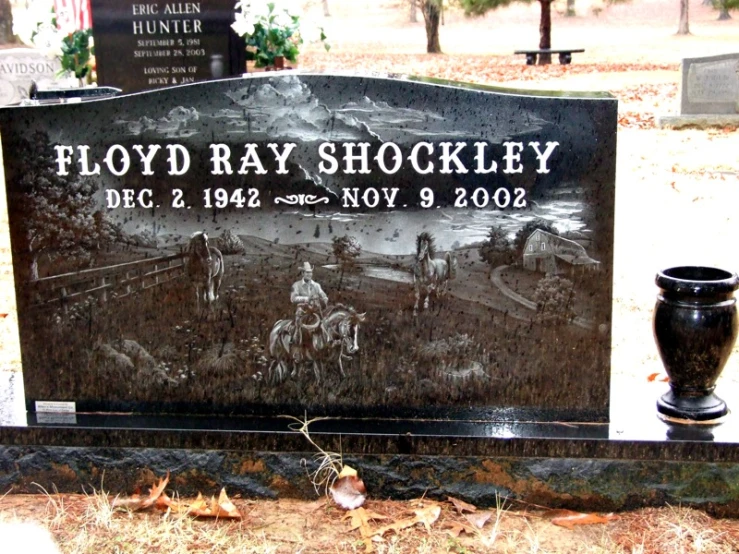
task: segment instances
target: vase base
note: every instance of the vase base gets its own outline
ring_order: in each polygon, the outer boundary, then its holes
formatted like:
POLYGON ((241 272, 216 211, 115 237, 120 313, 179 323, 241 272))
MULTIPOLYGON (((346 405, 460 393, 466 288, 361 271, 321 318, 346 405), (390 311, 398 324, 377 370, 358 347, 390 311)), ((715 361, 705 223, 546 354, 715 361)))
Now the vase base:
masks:
POLYGON ((670 390, 657 400, 657 410, 660 415, 668 417, 674 420, 686 420, 685 423, 696 422, 705 422, 718 419, 728 414, 728 408, 725 402, 713 393, 699 397, 682 397, 675 395, 674 391, 670 390))

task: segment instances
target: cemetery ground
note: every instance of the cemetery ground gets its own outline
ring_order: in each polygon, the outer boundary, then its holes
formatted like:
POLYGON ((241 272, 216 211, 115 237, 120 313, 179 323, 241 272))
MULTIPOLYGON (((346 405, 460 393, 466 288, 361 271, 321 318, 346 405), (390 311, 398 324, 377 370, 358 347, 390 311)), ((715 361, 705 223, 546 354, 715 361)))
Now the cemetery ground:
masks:
MULTIPOLYGON (((441 32, 442 56, 420 54, 426 42, 422 23, 408 24, 406 11, 385 9, 390 2, 330 2, 333 17, 324 24, 334 48, 327 54, 311 47, 299 62, 303 69, 413 73, 455 80, 550 90, 609 90, 620 99, 619 112, 613 332, 612 404, 618 404, 629 387, 648 387, 657 398, 666 384, 648 381, 648 375, 662 371, 650 330, 655 291, 653 281, 656 270, 677 264, 705 264, 739 270, 739 250, 733 246, 739 225, 734 211, 739 203, 737 156, 738 130, 732 129, 656 129, 655 114, 677 113, 680 58, 734 52, 739 42, 739 17, 718 23, 716 12, 696 1, 691 2, 691 36, 677 38, 677 2, 647 0, 603 9, 597 14, 585 3, 577 18, 553 17, 553 45, 586 48, 569 66, 526 67, 512 50, 536 46, 539 4, 512 6, 474 21, 450 11, 441 32), (641 330, 642 341, 633 341, 635 327, 641 330)), ((135 512, 113 510, 113 497, 129 497, 134 491, 107 490, 103 477, 87 494, 73 495, 40 490, 34 495, 0 494, 0 522, 37 522, 49 530, 64 552, 355 552, 448 552, 717 553, 739 551, 739 522, 678 505, 643 508, 611 515, 597 513, 583 499, 581 516, 554 510, 543 490, 539 506, 502 498, 499 506, 472 507, 442 499, 391 500, 373 497, 370 482, 365 510, 350 517, 330 501, 316 500, 231 498, 242 519, 195 518, 190 515, 153 509, 135 512)), ((8 238, 6 233, 1 239, 0 312, 9 314, 1 321, 0 362, 4 368, 20 366, 8 238)), ((720 382, 739 382, 739 350, 737 346, 720 382)), ((143 470, 140 479, 143 496, 160 476, 143 470)), ((203 483, 203 495, 218 495, 218 483, 203 483)), ((172 475, 168 495, 177 495, 176 475, 172 475)), ((37 535, 36 529, 23 536, 23 544, 37 535)), ((7 215, 2 214, 2 227, 7 230, 7 215)))

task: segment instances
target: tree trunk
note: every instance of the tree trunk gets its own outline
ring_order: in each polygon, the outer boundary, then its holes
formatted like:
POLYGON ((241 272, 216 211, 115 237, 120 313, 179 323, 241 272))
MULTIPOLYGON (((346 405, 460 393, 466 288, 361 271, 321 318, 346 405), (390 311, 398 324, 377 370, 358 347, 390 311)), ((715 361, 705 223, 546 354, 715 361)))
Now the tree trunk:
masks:
POLYGON ((718 19, 720 21, 728 20, 732 18, 731 17, 727 5, 727 0, 720 0, 719 5, 720 3, 720 13, 718 19))
POLYGON ((412 23, 416 23, 418 22, 417 13, 417 0, 410 0, 410 8, 409 21, 412 23))
POLYGON ((439 34, 439 29, 441 14, 439 0, 424 0, 422 4, 422 11, 424 16, 427 39, 427 53, 441 53, 439 34))
POLYGON ((330 17, 331 15, 329 9, 328 0, 323 0, 322 2, 323 8, 323 12, 325 17, 330 17))
POLYGON ((566 5, 566 11, 565 15, 568 17, 573 17, 576 15, 575 6, 575 0, 567 0, 566 5))
MULTIPOLYGON (((551 6, 552 0, 539 0, 541 8, 540 25, 540 36, 539 49, 551 49, 551 6)), ((540 54, 538 58, 538 65, 544 65, 551 64, 551 54, 540 54)))
POLYGON ((677 33, 679 35, 690 35, 689 24, 689 0, 680 0, 680 14, 679 27, 677 33))
POLYGON ((0 0, 0 44, 13 44, 18 42, 13 33, 13 19, 10 0, 0 0))

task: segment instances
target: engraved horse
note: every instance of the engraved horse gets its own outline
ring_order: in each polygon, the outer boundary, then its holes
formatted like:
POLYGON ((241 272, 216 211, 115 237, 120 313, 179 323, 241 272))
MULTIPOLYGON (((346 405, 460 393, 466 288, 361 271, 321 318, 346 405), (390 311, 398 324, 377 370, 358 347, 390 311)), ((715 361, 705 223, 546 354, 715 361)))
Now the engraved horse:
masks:
POLYGON ((337 359, 341 376, 346 377, 342 361, 350 359, 359 351, 358 335, 360 326, 365 320, 365 314, 357 313, 354 308, 338 304, 326 310, 322 318, 318 311, 305 315, 301 320, 303 344, 295 344, 295 319, 282 319, 275 323, 269 337, 269 353, 273 360, 269 370, 269 380, 273 385, 286 380, 289 368, 292 367, 292 375, 296 374, 304 362, 312 365, 316 383, 320 383, 325 361, 337 359))
POLYGON ((445 294, 450 280, 455 278, 457 263, 456 259, 452 257, 451 253, 446 253, 444 259, 437 259, 434 238, 429 232, 423 232, 416 236, 416 260, 413 266, 413 274, 415 293, 414 316, 417 316, 421 297, 424 296, 423 309, 428 310, 430 294, 436 294, 439 298, 445 294))
POLYGON ((185 267, 188 278, 195 288, 197 307, 199 312, 201 298, 206 307, 210 307, 217 300, 224 273, 224 262, 222 253, 216 248, 209 245, 206 232, 197 231, 193 234, 189 242, 185 267))

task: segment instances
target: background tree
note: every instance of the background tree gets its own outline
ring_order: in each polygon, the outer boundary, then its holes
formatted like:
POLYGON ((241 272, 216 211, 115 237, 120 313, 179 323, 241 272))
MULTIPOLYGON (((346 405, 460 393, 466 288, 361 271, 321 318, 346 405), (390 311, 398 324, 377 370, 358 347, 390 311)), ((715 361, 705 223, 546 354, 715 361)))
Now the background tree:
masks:
POLYGON ((570 280, 552 275, 548 275, 540 280, 534 293, 533 299, 536 303, 537 307, 536 321, 546 325, 557 326, 569 324, 576 316, 574 309, 575 290, 574 285, 570 280))
POLYGON ((0 45, 16 43, 17 39, 13 33, 13 18, 10 0, 0 0, 0 45))
POLYGON ((410 5, 409 20, 412 23, 416 23, 418 22, 417 15, 417 9, 418 5, 417 4, 418 0, 409 0, 410 5))
MULTIPOLYGON (((464 9, 466 15, 481 16, 491 10, 507 6, 516 0, 460 0, 461 4, 464 9)), ((551 8, 552 0, 538 0, 541 9, 539 31, 540 38, 539 43, 539 49, 551 49, 551 8)), ((551 54, 543 54, 538 56, 538 65, 551 64, 551 54)), ((534 0, 518 0, 528 3, 534 0)))
POLYGON ((441 18, 443 0, 417 0, 420 8, 424 17, 427 40, 427 53, 442 53, 439 36, 439 29, 441 18))
POLYGON ((545 220, 534 220, 526 223, 516 234, 514 240, 514 247, 515 259, 520 262, 522 259, 526 242, 529 237, 535 230, 539 229, 558 236, 560 234, 554 226, 545 220))
POLYGON ((680 0, 680 14, 679 25, 677 33, 679 35, 690 35, 689 24, 689 0, 680 0))
POLYGON ((14 206, 22 212, 18 218, 20 224, 17 239, 22 246, 19 253, 28 259, 28 280, 39 279, 39 260, 45 254, 51 261, 63 257, 77 267, 91 264, 95 251, 117 239, 118 231, 108 218, 104 211, 98 209, 95 197, 98 187, 94 180, 79 176, 73 166, 67 176, 61 176, 56 173, 56 155, 45 133, 37 132, 29 139, 20 139, 14 148, 19 164, 19 170, 15 176, 18 182, 13 184, 10 194, 19 195, 14 206))
POLYGON ((479 257, 489 266, 491 273, 493 268, 499 265, 510 263, 512 258, 512 246, 506 234, 500 226, 492 226, 488 232, 487 238, 481 244, 478 249, 479 257))
POLYGON ((719 14, 718 20, 726 20, 731 19, 730 10, 739 10, 739 0, 713 0, 712 5, 721 12, 719 14))
POLYGON ((361 245, 355 236, 345 235, 340 237, 336 236, 332 239, 333 245, 333 253, 340 268, 340 274, 339 289, 341 287, 345 270, 353 271, 356 267, 356 259, 361 253, 361 245))

